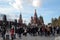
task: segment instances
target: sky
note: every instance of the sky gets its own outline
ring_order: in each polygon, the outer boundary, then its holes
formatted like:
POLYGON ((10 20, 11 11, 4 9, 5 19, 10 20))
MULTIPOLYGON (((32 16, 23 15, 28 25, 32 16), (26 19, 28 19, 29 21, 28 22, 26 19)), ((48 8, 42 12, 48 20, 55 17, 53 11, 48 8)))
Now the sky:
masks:
MULTIPOLYGON (((56 18, 54 17, 58 18, 60 15, 60 0, 0 0, 0 15, 2 14, 6 14, 7 15, 7 19, 10 20, 18 19, 17 20, 19 19, 20 12, 22 15, 23 20, 27 23, 29 23, 31 19, 29 18, 32 16, 34 16, 34 10, 36 9, 38 17, 41 16, 43 16, 44 22, 46 24, 50 23, 51 22, 51 18, 56 18)), ((0 16, 0 17, 1 17, 2 16, 0 16)))

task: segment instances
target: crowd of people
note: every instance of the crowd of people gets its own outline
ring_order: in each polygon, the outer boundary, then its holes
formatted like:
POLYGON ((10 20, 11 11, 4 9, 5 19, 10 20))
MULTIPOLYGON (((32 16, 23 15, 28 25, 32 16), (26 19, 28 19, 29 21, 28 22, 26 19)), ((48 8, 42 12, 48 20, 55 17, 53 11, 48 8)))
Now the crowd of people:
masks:
POLYGON ((48 27, 48 26, 35 27, 17 27, 16 30, 14 26, 12 26, 10 30, 8 29, 7 30, 4 26, 2 29, 0 27, 0 34, 2 35, 3 39, 4 40, 8 40, 9 38, 9 31, 10 31, 11 39, 12 40, 17 36, 14 34, 18 34, 19 36, 19 38, 21 38, 21 34, 23 34, 23 36, 27 36, 27 34, 31 35, 32 36, 39 36, 37 35, 44 36, 51 36, 49 35, 55 36, 55 34, 60 34, 60 27, 58 26, 53 27, 53 26, 48 27))

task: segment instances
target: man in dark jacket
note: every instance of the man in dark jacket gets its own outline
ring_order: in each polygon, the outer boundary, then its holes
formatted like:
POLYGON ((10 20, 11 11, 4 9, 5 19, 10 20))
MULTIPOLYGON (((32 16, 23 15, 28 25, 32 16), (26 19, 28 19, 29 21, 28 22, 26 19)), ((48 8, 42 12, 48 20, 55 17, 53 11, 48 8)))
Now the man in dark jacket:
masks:
POLYGON ((2 30, 2 34, 3 40, 5 40, 5 36, 6 30, 4 27, 2 30))

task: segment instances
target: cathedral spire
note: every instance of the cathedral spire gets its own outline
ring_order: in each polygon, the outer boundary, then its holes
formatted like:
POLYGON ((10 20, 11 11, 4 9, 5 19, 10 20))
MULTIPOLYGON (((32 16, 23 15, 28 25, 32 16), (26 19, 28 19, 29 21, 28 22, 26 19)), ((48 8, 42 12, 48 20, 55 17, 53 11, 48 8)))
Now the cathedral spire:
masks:
POLYGON ((35 8, 35 12, 36 14, 36 10, 35 8))
POLYGON ((37 13, 35 8, 34 17, 34 24, 38 23, 37 22, 38 17, 37 19, 37 13))
POLYGON ((34 18, 35 17, 37 17, 37 13, 35 8, 34 18))

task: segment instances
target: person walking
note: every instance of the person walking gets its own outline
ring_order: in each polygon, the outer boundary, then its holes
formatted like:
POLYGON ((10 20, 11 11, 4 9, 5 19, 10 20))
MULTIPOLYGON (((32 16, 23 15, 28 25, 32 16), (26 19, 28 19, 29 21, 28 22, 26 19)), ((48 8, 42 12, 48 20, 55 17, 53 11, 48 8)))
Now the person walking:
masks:
POLYGON ((13 40, 14 38, 14 34, 15 30, 14 32, 14 27, 13 25, 10 31, 11 35, 11 39, 13 40))
POLYGON ((9 30, 6 30, 5 39, 6 40, 10 40, 9 30))
POLYGON ((5 40, 5 35, 6 31, 5 26, 2 30, 2 34, 3 40, 5 40))

